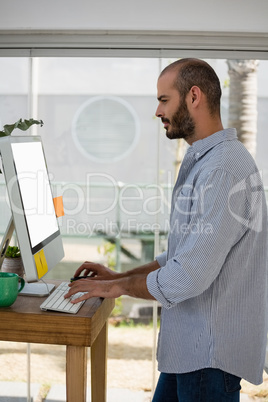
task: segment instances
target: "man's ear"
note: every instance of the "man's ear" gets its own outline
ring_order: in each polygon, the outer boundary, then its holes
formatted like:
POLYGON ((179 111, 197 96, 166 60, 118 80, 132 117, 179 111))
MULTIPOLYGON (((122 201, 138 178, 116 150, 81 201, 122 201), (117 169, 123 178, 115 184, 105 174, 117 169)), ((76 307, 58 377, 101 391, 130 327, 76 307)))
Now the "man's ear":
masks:
POLYGON ((194 108, 198 106, 200 102, 202 94, 200 88, 197 86, 193 86, 190 90, 188 94, 188 100, 192 106, 194 108))

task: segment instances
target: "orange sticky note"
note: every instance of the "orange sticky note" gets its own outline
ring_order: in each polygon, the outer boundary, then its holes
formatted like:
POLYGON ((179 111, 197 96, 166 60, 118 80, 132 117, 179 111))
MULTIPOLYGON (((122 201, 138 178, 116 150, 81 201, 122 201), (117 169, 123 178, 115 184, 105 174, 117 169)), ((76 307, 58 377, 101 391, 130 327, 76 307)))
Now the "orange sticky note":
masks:
POLYGON ((64 216, 64 212, 63 201, 62 196, 58 196, 58 197, 53 198, 53 200, 56 216, 59 217, 64 216))

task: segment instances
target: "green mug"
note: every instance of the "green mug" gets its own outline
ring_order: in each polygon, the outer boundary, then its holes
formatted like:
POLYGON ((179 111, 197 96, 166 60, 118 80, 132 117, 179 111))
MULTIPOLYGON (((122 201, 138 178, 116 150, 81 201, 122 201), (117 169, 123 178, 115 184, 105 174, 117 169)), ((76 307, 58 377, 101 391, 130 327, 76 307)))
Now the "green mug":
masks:
POLYGON ((23 278, 14 273, 2 272, 0 272, 0 307, 7 307, 12 305, 15 301, 17 297, 19 292, 24 288, 25 282, 23 278), (20 288, 19 286, 20 283, 20 288))

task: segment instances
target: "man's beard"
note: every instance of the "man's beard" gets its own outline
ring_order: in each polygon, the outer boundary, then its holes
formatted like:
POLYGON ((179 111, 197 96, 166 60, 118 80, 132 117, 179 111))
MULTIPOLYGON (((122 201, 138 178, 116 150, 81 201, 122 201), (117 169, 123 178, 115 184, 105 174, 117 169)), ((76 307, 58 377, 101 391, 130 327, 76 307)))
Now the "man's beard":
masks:
POLYGON ((182 101, 177 110, 170 121, 167 119, 163 118, 162 121, 165 122, 169 122, 171 126, 171 131, 167 130, 166 132, 166 136, 170 139, 179 139, 181 138, 186 140, 187 139, 191 137, 195 134, 195 124, 192 118, 189 113, 186 102, 182 101))

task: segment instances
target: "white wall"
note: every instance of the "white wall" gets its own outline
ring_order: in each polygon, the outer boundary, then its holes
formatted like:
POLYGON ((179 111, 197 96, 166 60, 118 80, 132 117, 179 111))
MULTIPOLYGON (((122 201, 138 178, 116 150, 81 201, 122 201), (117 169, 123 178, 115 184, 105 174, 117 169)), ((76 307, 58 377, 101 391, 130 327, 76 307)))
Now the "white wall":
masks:
POLYGON ((254 32, 259 33, 268 32, 268 0, 194 0, 190 1, 182 0, 137 0, 133 1, 123 0, 20 0, 0 0, 0 30, 9 29, 13 30, 20 29, 39 29, 43 30, 60 29, 121 30, 166 30, 185 31, 254 32))

